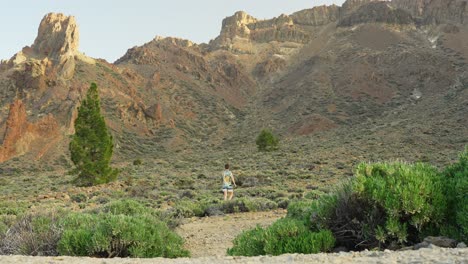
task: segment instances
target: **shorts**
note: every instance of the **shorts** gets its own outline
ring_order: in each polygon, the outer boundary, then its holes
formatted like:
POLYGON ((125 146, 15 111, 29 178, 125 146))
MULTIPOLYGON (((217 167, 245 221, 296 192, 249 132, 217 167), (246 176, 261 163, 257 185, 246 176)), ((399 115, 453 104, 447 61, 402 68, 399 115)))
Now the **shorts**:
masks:
POLYGON ((226 190, 229 192, 233 192, 233 186, 231 185, 223 185, 222 189, 223 191, 226 190))

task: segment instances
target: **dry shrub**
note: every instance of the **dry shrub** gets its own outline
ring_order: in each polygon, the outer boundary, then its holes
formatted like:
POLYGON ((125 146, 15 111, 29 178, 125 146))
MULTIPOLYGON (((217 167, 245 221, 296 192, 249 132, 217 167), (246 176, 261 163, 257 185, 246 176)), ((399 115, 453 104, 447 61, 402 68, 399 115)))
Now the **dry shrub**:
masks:
POLYGON ((61 214, 56 212, 48 212, 44 213, 32 213, 24 216, 12 226, 5 234, 0 244, 0 253, 3 255, 21 255, 44 256, 54 256, 58 255, 57 248, 57 244, 61 236, 62 231, 58 223, 61 218, 61 214))

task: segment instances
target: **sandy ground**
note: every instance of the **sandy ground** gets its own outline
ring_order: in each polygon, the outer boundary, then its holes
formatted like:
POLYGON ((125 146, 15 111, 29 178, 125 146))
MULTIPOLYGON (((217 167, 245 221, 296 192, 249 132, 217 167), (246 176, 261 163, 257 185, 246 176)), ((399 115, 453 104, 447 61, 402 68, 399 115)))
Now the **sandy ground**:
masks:
POLYGON ((286 210, 278 210, 269 212, 253 212, 227 215, 223 216, 196 218, 187 219, 186 223, 181 226, 175 231, 185 239, 186 248, 191 252, 192 257, 225 256, 228 248, 232 246, 232 240, 243 231, 253 228, 257 225, 266 226, 271 224, 280 218, 286 216, 286 210))
POLYGON ((151 259, 123 259, 119 258, 109 259, 84 258, 70 257, 40 257, 18 256, 0 256, 0 263, 5 264, 21 263, 28 264, 40 264, 44 263, 51 264, 62 264, 66 263, 75 264, 80 263, 103 264, 147 264, 151 263, 158 264, 197 264, 238 263, 247 264, 270 263, 326 263, 337 264, 360 263, 366 263, 375 264, 380 263, 384 264, 391 263, 402 263, 423 264, 427 263, 444 264, 468 264, 468 249, 448 249, 435 247, 433 248, 425 248, 415 251, 402 251, 394 252, 390 251, 380 252, 370 252, 372 251, 325 254, 324 253, 311 255, 293 254, 288 254, 274 257, 270 256, 252 257, 213 257, 170 259, 157 258, 151 259))

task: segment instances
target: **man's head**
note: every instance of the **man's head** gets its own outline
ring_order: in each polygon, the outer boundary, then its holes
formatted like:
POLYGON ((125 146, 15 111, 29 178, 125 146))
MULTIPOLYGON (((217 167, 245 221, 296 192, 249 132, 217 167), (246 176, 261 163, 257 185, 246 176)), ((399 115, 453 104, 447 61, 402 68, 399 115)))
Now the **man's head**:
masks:
POLYGON ((225 164, 225 169, 229 169, 229 164, 225 164))

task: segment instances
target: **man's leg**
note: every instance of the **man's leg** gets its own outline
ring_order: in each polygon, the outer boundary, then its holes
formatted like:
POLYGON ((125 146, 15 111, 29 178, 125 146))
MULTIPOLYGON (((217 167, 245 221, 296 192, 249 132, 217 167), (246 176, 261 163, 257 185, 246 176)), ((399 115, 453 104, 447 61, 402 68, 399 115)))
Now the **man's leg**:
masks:
POLYGON ((233 196, 233 190, 231 190, 229 191, 230 197, 229 195, 229 200, 231 200, 233 196))
POLYGON ((224 200, 227 200, 227 189, 223 189, 224 195, 224 200))

